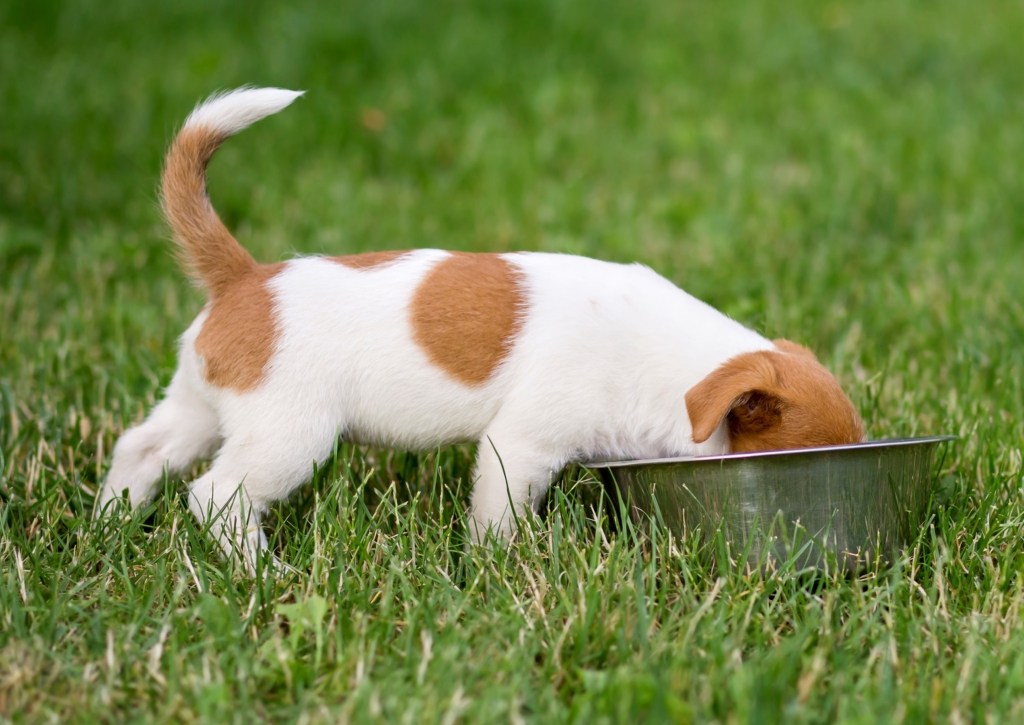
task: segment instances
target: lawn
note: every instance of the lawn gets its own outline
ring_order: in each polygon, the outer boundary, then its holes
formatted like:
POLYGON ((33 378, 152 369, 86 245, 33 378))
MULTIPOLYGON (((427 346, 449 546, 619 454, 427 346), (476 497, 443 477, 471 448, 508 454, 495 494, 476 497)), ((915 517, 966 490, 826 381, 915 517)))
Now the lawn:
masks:
POLYGON ((0 719, 18 722, 625 722, 816 723, 1024 722, 1024 471, 1024 6, 1019 2, 700 2, 664 0, 388 0, 367 3, 92 0, 8 0, 0 5, 0 719), (948 433, 960 436, 941 466, 933 516, 904 558, 855 578, 755 572, 650 525, 620 525, 601 488, 585 471, 570 471, 509 550, 465 549, 471 447, 405 454, 341 445, 309 487, 274 508, 267 525, 273 548, 296 572, 252 579, 219 555, 188 513, 182 481, 169 479, 156 502, 104 529, 90 523, 91 504, 119 433, 142 417, 174 370, 176 339, 204 301, 175 268, 155 200, 162 155, 176 127, 201 96, 246 83, 307 89, 307 97, 229 142, 211 165, 210 192, 222 218, 259 260, 425 246, 465 250, 546 250, 643 263, 760 332, 806 343, 841 378, 875 438, 948 433))

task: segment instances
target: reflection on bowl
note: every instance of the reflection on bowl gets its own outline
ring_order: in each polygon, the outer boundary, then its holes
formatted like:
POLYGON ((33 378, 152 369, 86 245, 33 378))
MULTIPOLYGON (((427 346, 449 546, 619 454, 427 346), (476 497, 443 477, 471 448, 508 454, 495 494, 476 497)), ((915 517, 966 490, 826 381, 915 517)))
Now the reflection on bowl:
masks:
POLYGON ((706 542, 720 529, 734 557, 747 552, 747 563, 756 568, 772 560, 776 565, 791 558, 795 567, 824 567, 830 558, 849 571, 879 557, 889 561, 914 539, 926 517, 935 481, 933 456, 940 445, 956 438, 943 436, 875 441, 851 445, 702 457, 592 463, 586 466, 598 472, 606 484, 617 487, 636 523, 657 515, 677 537, 697 530, 706 542))

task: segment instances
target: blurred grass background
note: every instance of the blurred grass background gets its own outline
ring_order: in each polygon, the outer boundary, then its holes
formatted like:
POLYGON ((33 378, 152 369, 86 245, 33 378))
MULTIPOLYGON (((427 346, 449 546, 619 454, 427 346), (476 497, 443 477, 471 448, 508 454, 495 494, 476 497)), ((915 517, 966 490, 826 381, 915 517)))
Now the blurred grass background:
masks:
POLYGON ((7 1, 0 6, 0 632, 0 716, 17 720, 208 719, 600 721, 863 722, 1018 721, 1024 711, 1021 553, 1024 284, 1024 6, 1019 2, 738 2, 465 0, 363 3, 7 1), (916 554, 898 571, 821 585, 788 574, 768 579, 617 533, 588 506, 588 479, 567 481, 533 536, 513 553, 462 557, 459 514, 466 495, 467 449, 403 456, 345 448, 305 494, 277 509, 275 546, 302 573, 254 587, 217 558, 173 495, 113 531, 94 532, 83 517, 118 433, 141 417, 173 372, 175 339, 203 303, 173 265, 154 198, 162 152, 193 104, 211 92, 247 83, 307 89, 305 99, 229 142, 211 166, 210 193, 225 222, 262 262, 302 253, 436 246, 454 249, 562 251, 646 264, 748 325, 809 344, 844 382, 876 437, 947 432, 962 436, 943 472, 950 496, 916 554))

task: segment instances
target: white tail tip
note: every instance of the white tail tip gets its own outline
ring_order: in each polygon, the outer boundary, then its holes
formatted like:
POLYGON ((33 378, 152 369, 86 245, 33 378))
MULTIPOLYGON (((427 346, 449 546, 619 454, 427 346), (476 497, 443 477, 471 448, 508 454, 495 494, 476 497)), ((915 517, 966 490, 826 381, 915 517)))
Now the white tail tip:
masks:
POLYGON ((277 88, 259 88, 243 87, 236 90, 215 94, 197 106, 184 123, 183 129, 203 127, 226 137, 236 133, 265 117, 278 112, 288 106, 297 98, 303 95, 305 91, 294 91, 277 88))

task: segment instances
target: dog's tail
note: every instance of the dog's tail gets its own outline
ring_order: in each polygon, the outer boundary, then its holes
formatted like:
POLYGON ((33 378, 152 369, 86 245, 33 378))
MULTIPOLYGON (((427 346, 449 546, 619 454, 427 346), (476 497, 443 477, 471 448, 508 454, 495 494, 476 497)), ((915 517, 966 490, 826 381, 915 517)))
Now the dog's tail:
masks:
POLYGON ((207 290, 211 297, 217 297, 234 281, 257 264, 224 226, 210 202, 206 188, 206 168, 212 156, 224 140, 259 120, 283 109, 303 93, 275 88, 243 88, 212 96, 195 108, 185 122, 167 154, 161 185, 162 208, 179 250, 179 260, 188 274, 207 290))

